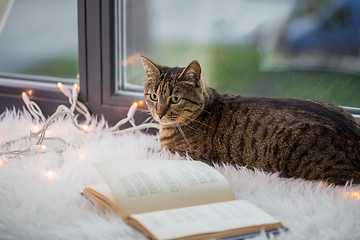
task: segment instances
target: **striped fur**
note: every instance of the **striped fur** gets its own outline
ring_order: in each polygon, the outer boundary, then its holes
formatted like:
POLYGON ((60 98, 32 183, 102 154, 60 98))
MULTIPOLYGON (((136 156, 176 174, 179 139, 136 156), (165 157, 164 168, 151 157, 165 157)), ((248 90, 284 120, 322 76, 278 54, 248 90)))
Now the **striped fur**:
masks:
POLYGON ((267 172, 277 172, 284 177, 303 178, 309 180, 321 180, 337 184, 345 184, 348 180, 360 184, 360 125, 351 115, 337 106, 316 101, 301 99, 285 99, 254 97, 243 97, 239 95, 219 94, 213 89, 206 87, 200 77, 200 65, 195 61, 185 68, 170 68, 158 65, 143 57, 143 61, 148 77, 154 69, 150 69, 148 65, 153 64, 158 71, 156 77, 149 79, 144 88, 146 102, 155 120, 159 122, 163 128, 160 133, 161 144, 172 152, 190 156, 194 159, 203 161, 209 164, 221 162, 261 169, 267 172), (171 103, 171 96, 178 96, 181 100, 177 103, 171 103), (158 95, 158 101, 154 101, 149 97, 152 93, 158 95))

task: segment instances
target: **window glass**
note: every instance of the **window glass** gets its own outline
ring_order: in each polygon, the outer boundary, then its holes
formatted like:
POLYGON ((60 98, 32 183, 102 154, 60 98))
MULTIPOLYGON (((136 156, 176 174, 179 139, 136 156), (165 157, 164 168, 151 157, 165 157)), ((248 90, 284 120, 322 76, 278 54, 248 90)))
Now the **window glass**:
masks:
POLYGON ((170 66, 185 66, 192 60, 198 60, 202 67, 203 78, 206 84, 222 92, 228 92, 254 96, 310 98, 350 107, 360 107, 360 99, 357 95, 360 91, 360 5, 358 0, 187 0, 179 1, 157 0, 119 0, 119 73, 118 90, 140 90, 146 79, 139 56, 144 55, 158 63, 170 66))
POLYGON ((64 79, 73 79, 77 77, 78 69, 78 51, 77 28, 77 0, 70 0, 2 0, 2 10, 7 6, 7 11, 3 11, 3 15, 0 19, 0 75, 3 77, 22 78, 34 80, 55 81, 59 81, 59 78, 64 79))

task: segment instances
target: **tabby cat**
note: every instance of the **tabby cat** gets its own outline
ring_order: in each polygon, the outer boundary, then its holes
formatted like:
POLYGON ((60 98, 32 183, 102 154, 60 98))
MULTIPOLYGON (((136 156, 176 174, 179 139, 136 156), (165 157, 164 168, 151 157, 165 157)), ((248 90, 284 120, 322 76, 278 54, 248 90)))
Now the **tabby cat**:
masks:
POLYGON ((142 56, 142 60, 147 76, 147 82, 144 88, 144 92, 146 103, 153 117, 162 127, 160 138, 162 145, 172 152, 176 152, 184 156, 188 154, 193 159, 202 161, 208 164, 217 163, 229 163, 233 165, 246 166, 252 169, 260 169, 266 172, 277 172, 283 177, 292 177, 310 180, 320 180, 336 184, 345 184, 348 180, 360 185, 360 123, 348 113, 339 107, 326 103, 304 99, 292 99, 257 97, 246 97, 238 95, 220 94, 215 90, 206 86, 201 77, 201 67, 197 61, 193 61, 185 68, 161 66, 142 56))

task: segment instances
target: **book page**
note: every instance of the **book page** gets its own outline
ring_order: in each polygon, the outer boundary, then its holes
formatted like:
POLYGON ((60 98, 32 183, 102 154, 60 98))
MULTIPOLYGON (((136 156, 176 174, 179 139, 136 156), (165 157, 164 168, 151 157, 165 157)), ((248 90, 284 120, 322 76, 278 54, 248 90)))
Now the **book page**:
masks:
POLYGON ((99 206, 102 210, 107 211, 112 211, 116 213, 120 214, 120 211, 117 204, 116 200, 108 186, 105 184, 97 184, 95 185, 91 185, 85 188, 82 193, 85 196, 91 201, 99 206))
POLYGON ((176 209, 165 210, 140 214, 133 214, 127 219, 127 222, 145 232, 154 239, 175 239, 179 238, 194 239, 206 239, 210 237, 227 237, 258 232, 262 230, 269 230, 283 227, 280 222, 248 201, 242 200, 223 202, 176 209))
POLYGON ((122 217, 131 214, 173 208, 216 202, 234 200, 235 198, 230 184, 223 175, 213 168, 201 162, 196 161, 176 160, 131 160, 133 161, 113 162, 106 162, 94 164, 98 171, 113 193, 118 204, 122 217))

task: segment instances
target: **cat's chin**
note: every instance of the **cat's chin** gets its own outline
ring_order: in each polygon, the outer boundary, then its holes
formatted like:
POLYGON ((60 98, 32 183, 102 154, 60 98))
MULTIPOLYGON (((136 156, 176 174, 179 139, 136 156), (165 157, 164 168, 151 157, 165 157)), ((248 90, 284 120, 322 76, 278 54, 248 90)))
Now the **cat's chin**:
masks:
POLYGON ((175 121, 168 121, 170 122, 162 120, 157 120, 157 121, 160 125, 169 126, 176 126, 177 125, 175 121))
POLYGON ((173 121, 169 121, 157 119, 156 121, 161 125, 163 126, 178 127, 183 125, 187 125, 182 122, 178 123, 180 122, 173 121))

